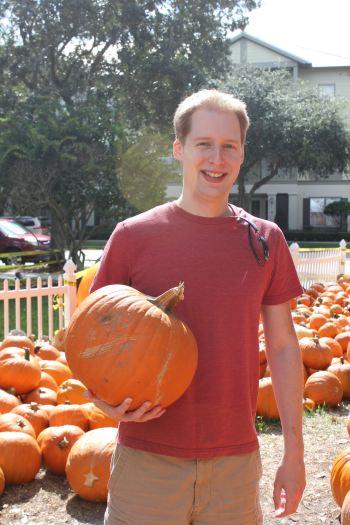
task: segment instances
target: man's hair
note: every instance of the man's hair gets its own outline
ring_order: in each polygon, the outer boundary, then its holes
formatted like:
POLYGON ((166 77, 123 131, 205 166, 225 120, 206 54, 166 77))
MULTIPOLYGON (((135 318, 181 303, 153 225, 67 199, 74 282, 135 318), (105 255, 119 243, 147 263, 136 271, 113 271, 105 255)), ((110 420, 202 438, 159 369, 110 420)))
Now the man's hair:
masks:
POLYGON ((191 118, 193 113, 199 109, 204 109, 234 113, 237 117, 239 121, 242 144, 244 144, 248 128, 250 123, 246 108, 246 104, 232 95, 213 89, 203 89, 185 98, 178 106, 175 112, 173 121, 175 136, 180 142, 184 143, 186 138, 190 131, 191 127, 191 118))

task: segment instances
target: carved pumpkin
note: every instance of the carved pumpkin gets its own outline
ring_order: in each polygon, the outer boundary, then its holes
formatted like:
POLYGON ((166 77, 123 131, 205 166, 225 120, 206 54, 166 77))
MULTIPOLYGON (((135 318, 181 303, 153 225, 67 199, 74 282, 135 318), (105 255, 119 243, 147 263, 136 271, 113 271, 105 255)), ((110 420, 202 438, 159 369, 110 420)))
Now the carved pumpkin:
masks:
POLYGON ((58 475, 64 475, 68 456, 71 449, 75 442, 83 436, 84 432, 80 427, 72 425, 64 425, 58 426, 49 427, 42 431, 38 437, 38 443, 40 447, 44 464, 48 470, 58 475))
POLYGON ((133 398, 130 410, 137 408, 145 401, 150 401, 154 405, 168 406, 182 395, 191 382, 197 366, 197 347, 195 339, 190 329, 171 312, 172 307, 183 297, 183 284, 171 289, 157 298, 152 298, 130 287, 122 285, 111 285, 101 288, 88 296, 74 313, 66 335, 66 357, 74 376, 81 380, 96 396, 112 405, 118 405, 127 397, 133 398))
POLYGON ((107 501, 108 483, 110 472, 110 466, 112 454, 114 451, 116 443, 117 429, 108 427, 89 431, 78 440, 73 446, 69 454, 66 466, 66 475, 71 489, 84 499, 92 501, 103 502, 107 501))
POLYGON ((3 471, 5 478, 7 484, 20 484, 30 482, 36 475, 40 468, 41 462, 41 455, 38 443, 33 437, 23 432, 0 432, 0 467, 3 471))

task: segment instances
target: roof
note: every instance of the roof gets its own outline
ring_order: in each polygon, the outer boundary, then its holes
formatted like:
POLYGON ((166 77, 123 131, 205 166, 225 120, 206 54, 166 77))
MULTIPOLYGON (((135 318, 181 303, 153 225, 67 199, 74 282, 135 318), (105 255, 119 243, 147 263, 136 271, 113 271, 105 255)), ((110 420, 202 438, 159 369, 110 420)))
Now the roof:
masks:
POLYGON ((231 44, 232 44, 242 39, 245 39, 275 52, 304 66, 312 66, 311 63, 303 59, 270 44, 264 41, 250 35, 243 30, 241 33, 229 40, 231 44))

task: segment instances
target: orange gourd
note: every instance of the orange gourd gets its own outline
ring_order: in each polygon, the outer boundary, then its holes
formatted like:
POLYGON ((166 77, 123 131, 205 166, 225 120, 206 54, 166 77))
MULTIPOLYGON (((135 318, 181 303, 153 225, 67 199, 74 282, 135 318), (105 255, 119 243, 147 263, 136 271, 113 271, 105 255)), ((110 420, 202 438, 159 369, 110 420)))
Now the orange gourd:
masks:
POLYGON ((34 351, 35 347, 34 343, 29 337, 20 335, 14 335, 8 334, 4 339, 0 345, 0 350, 1 350, 7 347, 14 347, 27 348, 29 349, 31 354, 34 355, 34 351))
POLYGON ((40 468, 41 462, 41 455, 38 443, 35 438, 23 432, 0 432, 0 467, 3 471, 5 478, 7 484, 20 484, 28 482, 34 479, 40 468))
POLYGON ((36 435, 37 436, 49 425, 49 420, 47 412, 42 409, 41 406, 34 402, 30 403, 24 404, 18 406, 13 409, 11 413, 20 415, 29 421, 33 427, 36 435))
POLYGON ((182 284, 154 299, 130 287, 122 285, 112 285, 104 287, 89 295, 75 311, 66 334, 66 357, 74 376, 81 380, 96 396, 112 405, 118 405, 127 397, 133 398, 130 410, 137 408, 145 401, 150 401, 154 405, 168 406, 182 395, 191 382, 197 366, 198 353, 195 339, 189 328, 170 311, 182 297, 184 288, 182 284))
POLYGON ((87 401, 83 394, 87 391, 87 389, 82 382, 76 379, 68 379, 62 383, 58 388, 57 393, 57 404, 61 404, 67 401, 73 404, 85 404, 87 401))
POLYGON ((338 454, 334 459, 331 471, 331 480, 330 478, 332 493, 335 501, 340 508, 343 503, 344 499, 346 495, 350 489, 350 449, 346 449, 338 454))
POLYGON ((79 284, 77 294, 77 306, 89 295, 89 290, 91 286, 93 280, 100 266, 100 262, 98 262, 86 269, 85 269, 82 277, 79 284))
POLYGON ((7 359, 0 360, 0 387, 4 389, 14 388, 17 394, 24 394, 36 388, 40 380, 41 372, 37 359, 30 355, 29 349, 25 349, 25 356, 16 355, 7 359))
POLYGON ((62 426, 57 426, 49 427, 42 431, 38 437, 38 443, 40 447, 44 464, 48 470, 58 475, 64 475, 68 456, 71 449, 77 440, 81 438, 84 434, 84 431, 79 427, 72 425, 64 425, 62 426))
POLYGON ((78 440, 73 446, 68 457, 66 467, 66 474, 69 485, 80 497, 87 500, 99 502, 105 502, 107 498, 111 458, 115 448, 117 431, 115 428, 106 427, 89 431, 78 440))
POLYGON ((21 432, 26 433, 31 436, 35 438, 36 436, 35 431, 31 423, 27 419, 20 415, 12 412, 0 415, 0 432, 21 432))
POLYGON ((326 371, 318 371, 309 376, 305 384, 305 396, 313 400, 317 405, 321 405, 325 404, 331 407, 338 405, 342 399, 343 395, 343 389, 340 380, 332 372, 326 371))

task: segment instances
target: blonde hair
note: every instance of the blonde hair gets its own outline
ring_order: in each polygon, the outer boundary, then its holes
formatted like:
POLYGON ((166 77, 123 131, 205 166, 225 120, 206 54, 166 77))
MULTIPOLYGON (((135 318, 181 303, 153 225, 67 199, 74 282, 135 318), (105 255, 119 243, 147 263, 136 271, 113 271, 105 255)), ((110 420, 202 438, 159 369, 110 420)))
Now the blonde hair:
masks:
POLYGON ((206 109, 234 113, 237 117, 239 121, 242 144, 244 144, 246 138, 246 134, 250 124, 249 118, 246 109, 246 104, 232 95, 213 89, 203 89, 185 98, 178 106, 175 112, 173 120, 175 135, 180 142, 184 143, 186 138, 190 131, 191 127, 191 118, 193 113, 199 109, 206 109))

